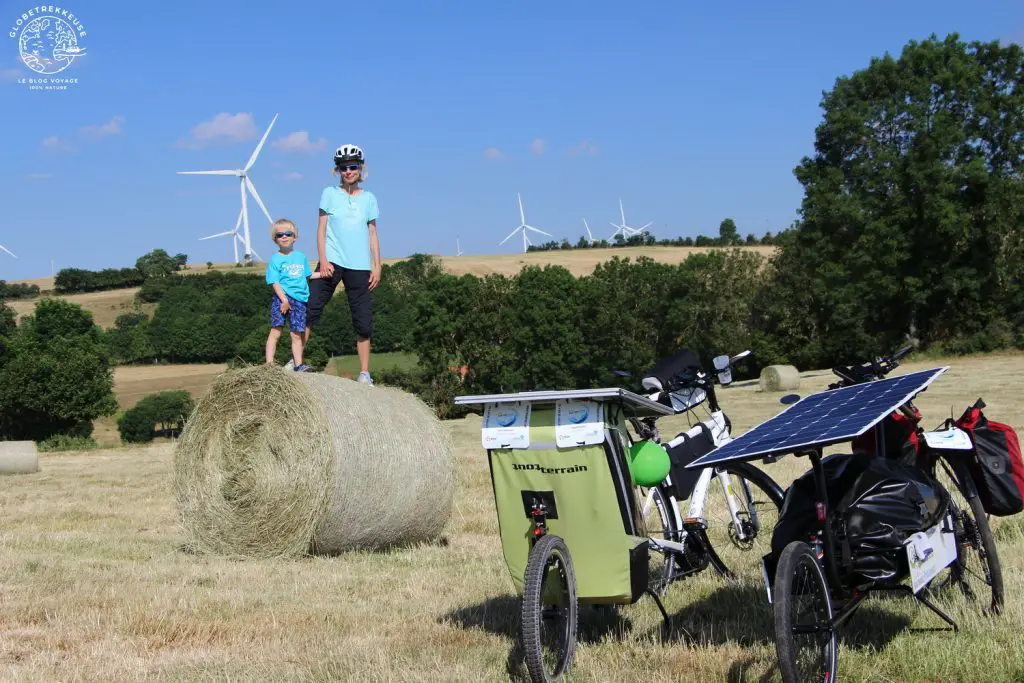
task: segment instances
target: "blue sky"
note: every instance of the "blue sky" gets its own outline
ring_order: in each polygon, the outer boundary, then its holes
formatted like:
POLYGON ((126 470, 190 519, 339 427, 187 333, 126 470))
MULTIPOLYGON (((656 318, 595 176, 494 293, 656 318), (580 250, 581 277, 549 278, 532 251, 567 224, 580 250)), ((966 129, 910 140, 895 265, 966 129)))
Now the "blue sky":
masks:
MULTIPOLYGON (((1 0, 0 105, 6 130, 0 164, 0 242, 20 258, 0 254, 0 279, 40 277, 62 267, 122 267, 154 247, 187 254, 194 263, 232 260, 230 241, 197 238, 233 228, 241 204, 235 178, 176 175, 179 170, 238 168, 244 164, 275 113, 280 115, 250 175, 272 215, 296 220, 302 232, 298 247, 315 259, 314 231, 320 191, 335 178, 330 174, 332 150, 346 142, 364 147, 370 172, 366 186, 378 196, 383 257, 423 252, 453 255, 457 236, 467 255, 521 251, 521 239, 499 243, 519 222, 516 192, 522 192, 527 222, 560 238, 579 239, 585 216, 597 236, 610 237, 621 197, 632 226, 652 221, 656 237, 714 234, 721 219, 732 216, 742 233, 776 231, 794 221, 803 194, 791 171, 811 151, 822 91, 886 51, 897 55, 907 41, 957 31, 966 40, 1024 40, 1024 4, 1008 1, 705 3, 571 1, 553 2, 338 2, 266 3, 266 9, 235 3, 151 3, 71 1, 67 6, 83 21, 86 54, 58 76, 79 80, 65 92, 31 92, 16 79, 32 75, 18 60, 17 40, 7 37, 17 18, 38 2, 1 0)), ((273 250, 257 207, 249 201, 253 245, 266 259, 273 250)))

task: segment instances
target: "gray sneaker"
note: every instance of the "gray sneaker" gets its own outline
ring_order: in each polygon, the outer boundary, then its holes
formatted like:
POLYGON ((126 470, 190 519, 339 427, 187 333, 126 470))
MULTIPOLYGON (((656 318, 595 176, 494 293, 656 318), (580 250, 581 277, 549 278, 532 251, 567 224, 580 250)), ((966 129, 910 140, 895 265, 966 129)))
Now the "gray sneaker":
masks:
POLYGON ((358 377, 357 381, 371 386, 374 384, 369 372, 361 372, 358 377))
POLYGON ((294 359, 289 359, 287 363, 284 365, 284 369, 289 370, 293 370, 295 366, 294 365, 294 359))

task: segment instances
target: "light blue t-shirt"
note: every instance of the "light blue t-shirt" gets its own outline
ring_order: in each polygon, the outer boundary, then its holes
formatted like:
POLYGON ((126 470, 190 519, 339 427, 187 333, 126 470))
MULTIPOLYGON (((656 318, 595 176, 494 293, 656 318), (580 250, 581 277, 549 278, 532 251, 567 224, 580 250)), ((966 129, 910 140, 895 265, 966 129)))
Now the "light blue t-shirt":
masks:
POLYGON ((354 196, 350 195, 337 186, 328 186, 323 190, 319 208, 328 214, 326 237, 327 258, 332 263, 353 270, 372 270, 372 259, 370 244, 368 223, 379 218, 378 202, 372 192, 365 190, 354 196))
POLYGON ((302 252, 294 249, 287 255, 277 252, 271 257, 266 270, 266 283, 270 285, 278 283, 286 295, 299 301, 307 302, 309 298, 309 290, 307 278, 312 274, 312 270, 306 257, 302 252))

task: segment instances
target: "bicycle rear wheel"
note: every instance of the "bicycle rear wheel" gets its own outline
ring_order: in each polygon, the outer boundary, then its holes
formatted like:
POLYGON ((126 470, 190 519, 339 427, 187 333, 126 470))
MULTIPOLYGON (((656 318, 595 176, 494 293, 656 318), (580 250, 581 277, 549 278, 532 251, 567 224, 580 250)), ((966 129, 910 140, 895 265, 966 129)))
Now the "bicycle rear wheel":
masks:
POLYGON ((966 480, 970 475, 961 464, 954 468, 941 459, 936 466, 936 476, 950 493, 958 560, 949 568, 949 577, 938 585, 955 584, 969 602, 977 603, 983 613, 1000 614, 1004 603, 1004 585, 1000 561, 988 518, 977 493, 966 480))
MULTIPOLYGON (((676 522, 677 506, 675 499, 660 486, 647 489, 640 489, 639 496, 643 506, 642 510, 647 536, 654 540, 680 541, 681 534, 676 522)), ((666 551, 660 552, 652 550, 649 554, 649 588, 659 597, 663 596, 669 586, 676 577, 676 564, 673 552, 666 551)))

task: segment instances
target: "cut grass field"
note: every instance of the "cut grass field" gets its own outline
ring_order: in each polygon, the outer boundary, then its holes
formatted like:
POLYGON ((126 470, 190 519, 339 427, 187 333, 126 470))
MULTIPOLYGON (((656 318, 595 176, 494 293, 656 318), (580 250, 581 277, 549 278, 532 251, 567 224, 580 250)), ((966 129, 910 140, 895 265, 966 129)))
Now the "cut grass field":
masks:
MULTIPOLYGON (((370 370, 372 374, 383 370, 400 369, 413 369, 417 367, 418 361, 416 354, 403 352, 371 354, 370 370)), ((360 368, 358 356, 354 355, 331 357, 325 372, 336 376, 352 378, 358 375, 360 368)))
MULTIPOLYGON (((60 298, 78 304, 92 314, 95 323, 105 329, 113 327, 118 316, 126 313, 139 312, 152 316, 157 304, 136 304, 135 297, 139 287, 69 295, 56 295, 49 292, 46 297, 60 298)), ((14 310, 19 319, 34 312, 36 305, 44 296, 31 299, 6 301, 6 305, 14 310)))
MULTIPOLYGON (((525 265, 561 265, 577 276, 591 274, 597 264, 617 256, 635 261, 642 256, 666 263, 680 263, 693 253, 705 253, 714 249, 707 247, 626 247, 620 248, 547 251, 522 254, 502 254, 475 256, 444 256, 438 257, 447 272, 457 275, 467 274, 482 275, 493 273, 512 275, 518 273, 525 265)), ((119 290, 60 296, 68 300, 76 302, 92 313, 97 324, 104 328, 112 327, 117 316, 135 309, 134 299, 138 287, 119 290)), ((263 275, 266 263, 257 263, 249 268, 235 268, 233 264, 214 264, 215 270, 258 274, 263 275)), ((33 311, 39 298, 8 302, 20 317, 33 311)), ((53 289, 54 279, 50 277, 19 281, 27 284, 37 284, 43 292, 53 289)), ((766 255, 773 253, 774 247, 766 246, 739 247, 766 255)), ((193 264, 183 273, 188 274, 200 274, 208 271, 205 265, 193 264)), ((144 304, 141 309, 150 315, 155 305, 144 304)), ((405 259, 384 259, 384 264, 392 264, 405 259)))
MULTIPOLYGON (((171 492, 172 446, 41 455, 40 473, 0 478, 0 558, 0 680, 19 680, 476 681, 523 680, 524 672, 516 646, 518 607, 501 554, 490 479, 479 439, 479 416, 445 423, 453 435, 458 476, 456 504, 442 543, 394 551, 280 561, 234 561, 183 552, 171 492)), ((649 597, 603 621, 584 608, 581 641, 571 681, 770 681, 777 677, 770 610, 758 579, 729 585, 709 571, 671 587, 665 601, 673 626, 662 636, 658 611, 649 597)), ((1024 681, 1024 516, 996 520, 1007 595, 1005 615, 993 622, 964 611, 958 599, 947 604, 961 623, 961 633, 909 631, 943 626, 937 618, 908 599, 868 599, 842 633, 839 675, 847 681, 1024 681)), ((990 417, 1024 428, 1024 354, 906 363, 898 373, 949 364, 953 367, 917 400, 929 428, 983 396, 990 417)), ((738 434, 782 409, 777 394, 761 394, 751 382, 721 391, 721 400, 738 434)), ((789 457, 764 469, 786 484, 807 465, 789 457)), ((805 373, 800 394, 822 389, 831 379, 828 372, 805 373)), ((685 419, 676 417, 659 422, 665 435, 685 428, 685 419)))

